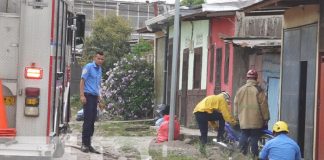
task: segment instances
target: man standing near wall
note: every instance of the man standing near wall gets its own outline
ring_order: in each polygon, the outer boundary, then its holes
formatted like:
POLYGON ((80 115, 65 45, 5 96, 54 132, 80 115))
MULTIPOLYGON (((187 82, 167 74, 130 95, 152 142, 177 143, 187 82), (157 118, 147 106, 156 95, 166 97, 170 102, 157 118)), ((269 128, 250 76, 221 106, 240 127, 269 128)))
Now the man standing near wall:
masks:
POLYGON ((248 150, 248 139, 250 138, 253 156, 256 157, 258 156, 258 140, 261 135, 261 130, 267 125, 269 118, 269 112, 267 98, 262 88, 258 84, 257 80, 258 76, 256 70, 252 69, 247 72, 247 80, 246 84, 241 87, 237 92, 234 101, 234 117, 239 121, 240 127, 242 131, 241 136, 239 142, 240 149, 243 154, 246 155, 248 150))
POLYGON ((80 99, 83 105, 84 116, 84 120, 82 134, 82 144, 81 151, 88 153, 86 152, 100 153, 94 149, 91 145, 91 137, 93 136, 94 130, 94 123, 97 117, 97 105, 100 98, 99 90, 100 90, 102 74, 102 70, 101 65, 103 64, 104 60, 104 56, 103 52, 99 51, 95 54, 93 60, 95 60, 91 63, 86 64, 83 68, 81 77, 80 86, 80 99))

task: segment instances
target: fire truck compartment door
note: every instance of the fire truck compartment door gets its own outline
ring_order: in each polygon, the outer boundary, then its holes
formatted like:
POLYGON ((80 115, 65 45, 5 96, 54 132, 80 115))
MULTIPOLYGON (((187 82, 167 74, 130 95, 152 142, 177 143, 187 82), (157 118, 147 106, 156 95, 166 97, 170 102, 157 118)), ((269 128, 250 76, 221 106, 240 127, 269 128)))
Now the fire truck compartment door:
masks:
POLYGON ((4 79, 15 80, 17 79, 17 75, 18 69, 17 71, 18 63, 18 59, 19 37, 19 16, 18 16, 14 14, 4 13, 0 13, 0 66, 1 70, 0 75, 0 79, 4 79))

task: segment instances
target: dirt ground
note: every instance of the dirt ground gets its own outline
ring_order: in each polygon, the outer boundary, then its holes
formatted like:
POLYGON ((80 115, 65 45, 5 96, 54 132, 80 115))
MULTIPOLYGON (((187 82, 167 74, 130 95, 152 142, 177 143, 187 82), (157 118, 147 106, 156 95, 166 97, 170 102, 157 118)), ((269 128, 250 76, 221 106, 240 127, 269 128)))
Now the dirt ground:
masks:
MULTIPOLYGON (((102 154, 86 153, 80 152, 82 121, 75 121, 75 116, 70 124, 71 132, 64 138, 65 144, 65 154, 60 158, 56 158, 53 160, 199 160, 230 160, 229 156, 230 152, 213 144, 208 144, 206 150, 208 155, 204 156, 199 151, 199 145, 197 140, 189 139, 173 141, 161 143, 156 143, 154 139, 158 136, 156 131, 149 128, 155 123, 148 123, 139 121, 123 122, 112 122, 111 120, 103 118, 95 123, 95 134, 92 139, 92 146, 102 154)), ((232 160, 245 160, 248 158, 241 158, 233 153, 232 160)), ((75 115, 79 108, 75 107, 71 115, 75 115)), ((80 104, 75 104, 74 106, 78 106, 80 104)))
MULTIPOLYGON (((94 147, 102 154, 86 153, 80 152, 81 140, 81 130, 82 122, 78 122, 71 125, 72 132, 65 138, 65 152, 63 157, 54 159, 57 160, 165 160, 213 160, 228 160, 229 152, 215 145, 211 144, 207 145, 207 155, 205 156, 200 153, 198 149, 199 147, 198 142, 188 142, 191 140, 181 140, 159 143, 155 143, 156 133, 144 132, 148 135, 142 135, 143 131, 144 130, 150 129, 142 126, 140 128, 141 132, 133 128, 133 129, 126 128, 124 132, 119 132, 121 126, 126 126, 120 123, 112 124, 106 124, 107 122, 101 122, 96 124, 96 128, 95 135, 92 140, 94 147)), ((131 126, 139 126, 139 124, 131 126)), ((239 160, 240 158, 233 158, 239 160)))
POLYGON ((162 156, 164 152, 167 154, 171 154, 172 159, 180 159, 180 157, 184 159, 192 159, 211 160, 221 160, 223 159, 221 155, 222 154, 219 154, 220 151, 218 147, 210 145, 207 146, 207 155, 205 156, 200 153, 198 149, 199 148, 198 143, 192 144, 188 144, 184 142, 186 141, 176 140, 178 141, 166 142, 160 144, 154 143, 154 142, 150 144, 150 149, 153 150, 162 151, 162 156), (167 153, 166 151, 163 151, 167 149, 167 153))

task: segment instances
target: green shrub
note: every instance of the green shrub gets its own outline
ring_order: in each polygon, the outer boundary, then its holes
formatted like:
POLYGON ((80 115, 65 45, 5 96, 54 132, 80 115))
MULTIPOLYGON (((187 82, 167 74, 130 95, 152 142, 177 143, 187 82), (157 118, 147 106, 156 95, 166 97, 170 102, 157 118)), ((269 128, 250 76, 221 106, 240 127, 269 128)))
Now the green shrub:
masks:
POLYGON ((140 119, 146 117, 152 116, 153 108, 152 110, 153 98, 153 65, 147 62, 145 59, 134 56, 129 56, 121 60, 114 64, 114 68, 106 73, 108 77, 103 84, 102 93, 104 97, 105 102, 107 111, 109 115, 115 119, 122 119, 126 120, 133 119, 140 119))

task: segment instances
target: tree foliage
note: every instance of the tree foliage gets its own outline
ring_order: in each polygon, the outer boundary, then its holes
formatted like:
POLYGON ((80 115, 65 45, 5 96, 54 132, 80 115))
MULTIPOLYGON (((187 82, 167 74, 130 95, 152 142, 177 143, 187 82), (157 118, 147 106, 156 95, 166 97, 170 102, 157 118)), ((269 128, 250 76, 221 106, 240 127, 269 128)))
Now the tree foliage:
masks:
POLYGON ((140 38, 139 43, 135 45, 132 49, 132 54, 134 54, 138 56, 144 56, 150 52, 150 50, 151 52, 153 48, 151 44, 147 41, 142 38, 140 38))
POLYGON ((102 94, 104 97, 105 102, 107 106, 106 109, 110 117, 114 119, 121 119, 125 120, 132 119, 144 118, 152 115, 153 93, 154 93, 153 86, 153 65, 149 63, 143 58, 139 58, 136 56, 128 56, 115 63, 113 69, 107 72, 108 77, 103 84, 102 94))
POLYGON ((121 17, 114 15, 110 15, 105 17, 97 15, 95 20, 92 24, 92 28, 93 30, 91 36, 85 38, 85 51, 83 55, 81 65, 88 63, 92 58, 95 52, 99 50, 103 51, 105 55, 104 72, 107 74, 103 76, 102 90, 103 100, 106 105, 106 109, 110 117, 121 119, 134 119, 147 117, 152 114, 153 86, 153 65, 149 63, 142 57, 152 50, 152 47, 150 43, 142 39, 131 49, 129 43, 130 37, 132 30, 127 20, 121 17))
POLYGON ((181 3, 182 6, 186 6, 191 7, 197 6, 202 4, 206 2, 203 0, 182 0, 181 3))
POLYGON ((104 95, 105 102, 107 106, 106 109, 110 117, 114 119, 134 119, 147 117, 152 115, 152 108, 154 93, 153 86, 154 88, 153 77, 153 65, 147 62, 144 58, 140 58, 150 52, 153 48, 151 44, 141 38, 138 44, 137 44, 132 48, 132 52, 123 58, 115 64, 113 69, 107 72, 107 79, 104 81, 103 86, 102 95, 104 95))
POLYGON ((99 50, 103 51, 105 55, 105 59, 104 68, 112 68, 114 63, 121 59, 122 57, 130 52, 130 47, 128 41, 129 41, 132 30, 128 21, 122 17, 116 16, 115 14, 111 14, 107 16, 102 16, 97 14, 95 21, 91 25, 93 30, 91 36, 86 37, 85 44, 85 51, 81 61, 81 65, 83 65, 91 60, 95 52, 99 50))

